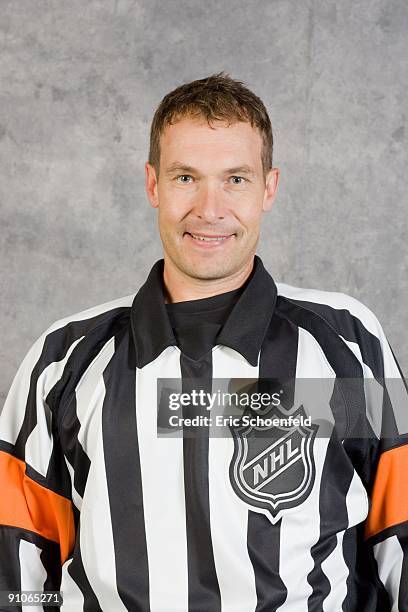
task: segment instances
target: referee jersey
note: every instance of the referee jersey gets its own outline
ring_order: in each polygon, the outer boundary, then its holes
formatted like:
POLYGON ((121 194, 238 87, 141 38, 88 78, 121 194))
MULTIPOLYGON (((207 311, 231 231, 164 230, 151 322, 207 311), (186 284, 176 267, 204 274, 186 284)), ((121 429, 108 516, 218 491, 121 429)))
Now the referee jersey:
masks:
POLYGON ((256 255, 251 275, 216 338, 217 345, 196 361, 180 351, 165 308, 162 259, 156 262, 138 292, 55 321, 31 347, 17 371, 0 416, 0 591, 62 590, 62 612, 312 612, 408 612, 408 392, 398 364, 376 316, 358 300, 344 294, 300 288, 275 282, 256 255), (157 378, 204 381, 209 390, 213 379, 286 380, 325 379, 331 392, 324 416, 326 435, 319 435, 316 427, 289 432, 260 450, 250 433, 192 438, 157 436, 157 378), (375 393, 362 385, 364 402, 332 401, 338 391, 337 380, 373 381, 375 393))

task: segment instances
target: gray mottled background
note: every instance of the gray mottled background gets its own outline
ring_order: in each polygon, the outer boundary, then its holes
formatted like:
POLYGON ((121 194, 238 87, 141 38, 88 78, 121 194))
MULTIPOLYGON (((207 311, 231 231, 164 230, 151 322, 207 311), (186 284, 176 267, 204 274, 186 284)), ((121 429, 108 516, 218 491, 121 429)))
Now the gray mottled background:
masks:
POLYGON ((274 163, 281 168, 280 190, 272 212, 266 216, 259 253, 277 282, 347 292, 367 304, 377 314, 406 374, 408 369, 407 261, 407 177, 408 6, 405 0, 327 0, 184 1, 98 0, 0 0, 0 193, 1 227, 1 395, 5 394, 21 360, 33 341, 55 320, 88 307, 135 292, 155 260, 162 257, 154 210, 150 208, 144 189, 144 163, 147 156, 149 130, 153 112, 164 95, 179 84, 222 70, 241 80, 262 97, 270 113, 276 140, 274 163))

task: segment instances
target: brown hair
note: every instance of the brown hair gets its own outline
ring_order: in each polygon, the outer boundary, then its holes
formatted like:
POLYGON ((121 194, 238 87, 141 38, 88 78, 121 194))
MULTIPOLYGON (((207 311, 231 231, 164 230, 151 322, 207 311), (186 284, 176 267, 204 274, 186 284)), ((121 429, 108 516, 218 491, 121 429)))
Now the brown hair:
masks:
POLYGON ((160 155, 160 137, 167 125, 173 124, 187 116, 206 119, 208 124, 212 128, 211 121, 227 121, 229 125, 238 121, 248 122, 259 129, 264 144, 261 152, 264 180, 268 171, 272 168, 273 137, 271 122, 266 109, 261 99, 252 92, 240 81, 233 79, 223 71, 213 75, 181 85, 169 93, 163 98, 154 115, 151 126, 150 135, 150 145, 148 161, 155 169, 157 178, 159 177, 160 155))

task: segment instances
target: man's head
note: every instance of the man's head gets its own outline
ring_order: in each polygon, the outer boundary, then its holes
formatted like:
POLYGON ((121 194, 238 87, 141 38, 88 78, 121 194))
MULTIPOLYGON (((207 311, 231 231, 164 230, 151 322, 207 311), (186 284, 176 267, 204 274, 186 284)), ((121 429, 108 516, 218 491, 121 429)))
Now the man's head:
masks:
POLYGON ((262 101, 239 82, 222 73, 181 86, 165 96, 155 114, 152 122, 149 159, 146 163, 146 191, 152 206, 158 208, 160 234, 163 245, 165 262, 192 279, 212 280, 227 278, 238 273, 253 259, 258 241, 262 213, 270 210, 277 188, 279 169, 272 169, 272 156, 273 140, 271 123, 262 101))

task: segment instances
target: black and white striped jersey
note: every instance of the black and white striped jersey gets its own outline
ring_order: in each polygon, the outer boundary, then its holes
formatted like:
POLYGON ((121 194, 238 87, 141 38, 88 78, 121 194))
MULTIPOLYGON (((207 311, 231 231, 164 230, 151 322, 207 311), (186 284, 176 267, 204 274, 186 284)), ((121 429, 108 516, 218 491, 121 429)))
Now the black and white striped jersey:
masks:
POLYGON ((216 345, 197 361, 180 352, 165 307, 163 288, 163 259, 154 264, 144 285, 135 293, 54 322, 31 347, 16 374, 0 416, 0 591, 62 590, 62 612, 277 612, 408 612, 408 394, 403 376, 376 316, 358 300, 344 294, 300 288, 274 281, 257 255, 251 277, 219 333, 216 345), (256 448, 253 439, 233 432, 222 437, 157 436, 157 382, 159 378, 203 381, 209 390, 213 379, 286 380, 325 379, 330 398, 324 409, 325 435, 296 430, 256 448), (341 402, 333 402, 340 379, 362 380, 364 402, 355 402, 343 393, 341 402), (389 380, 400 382, 404 393, 396 393, 389 380), (364 387, 365 379, 375 382, 375 394, 364 387))

